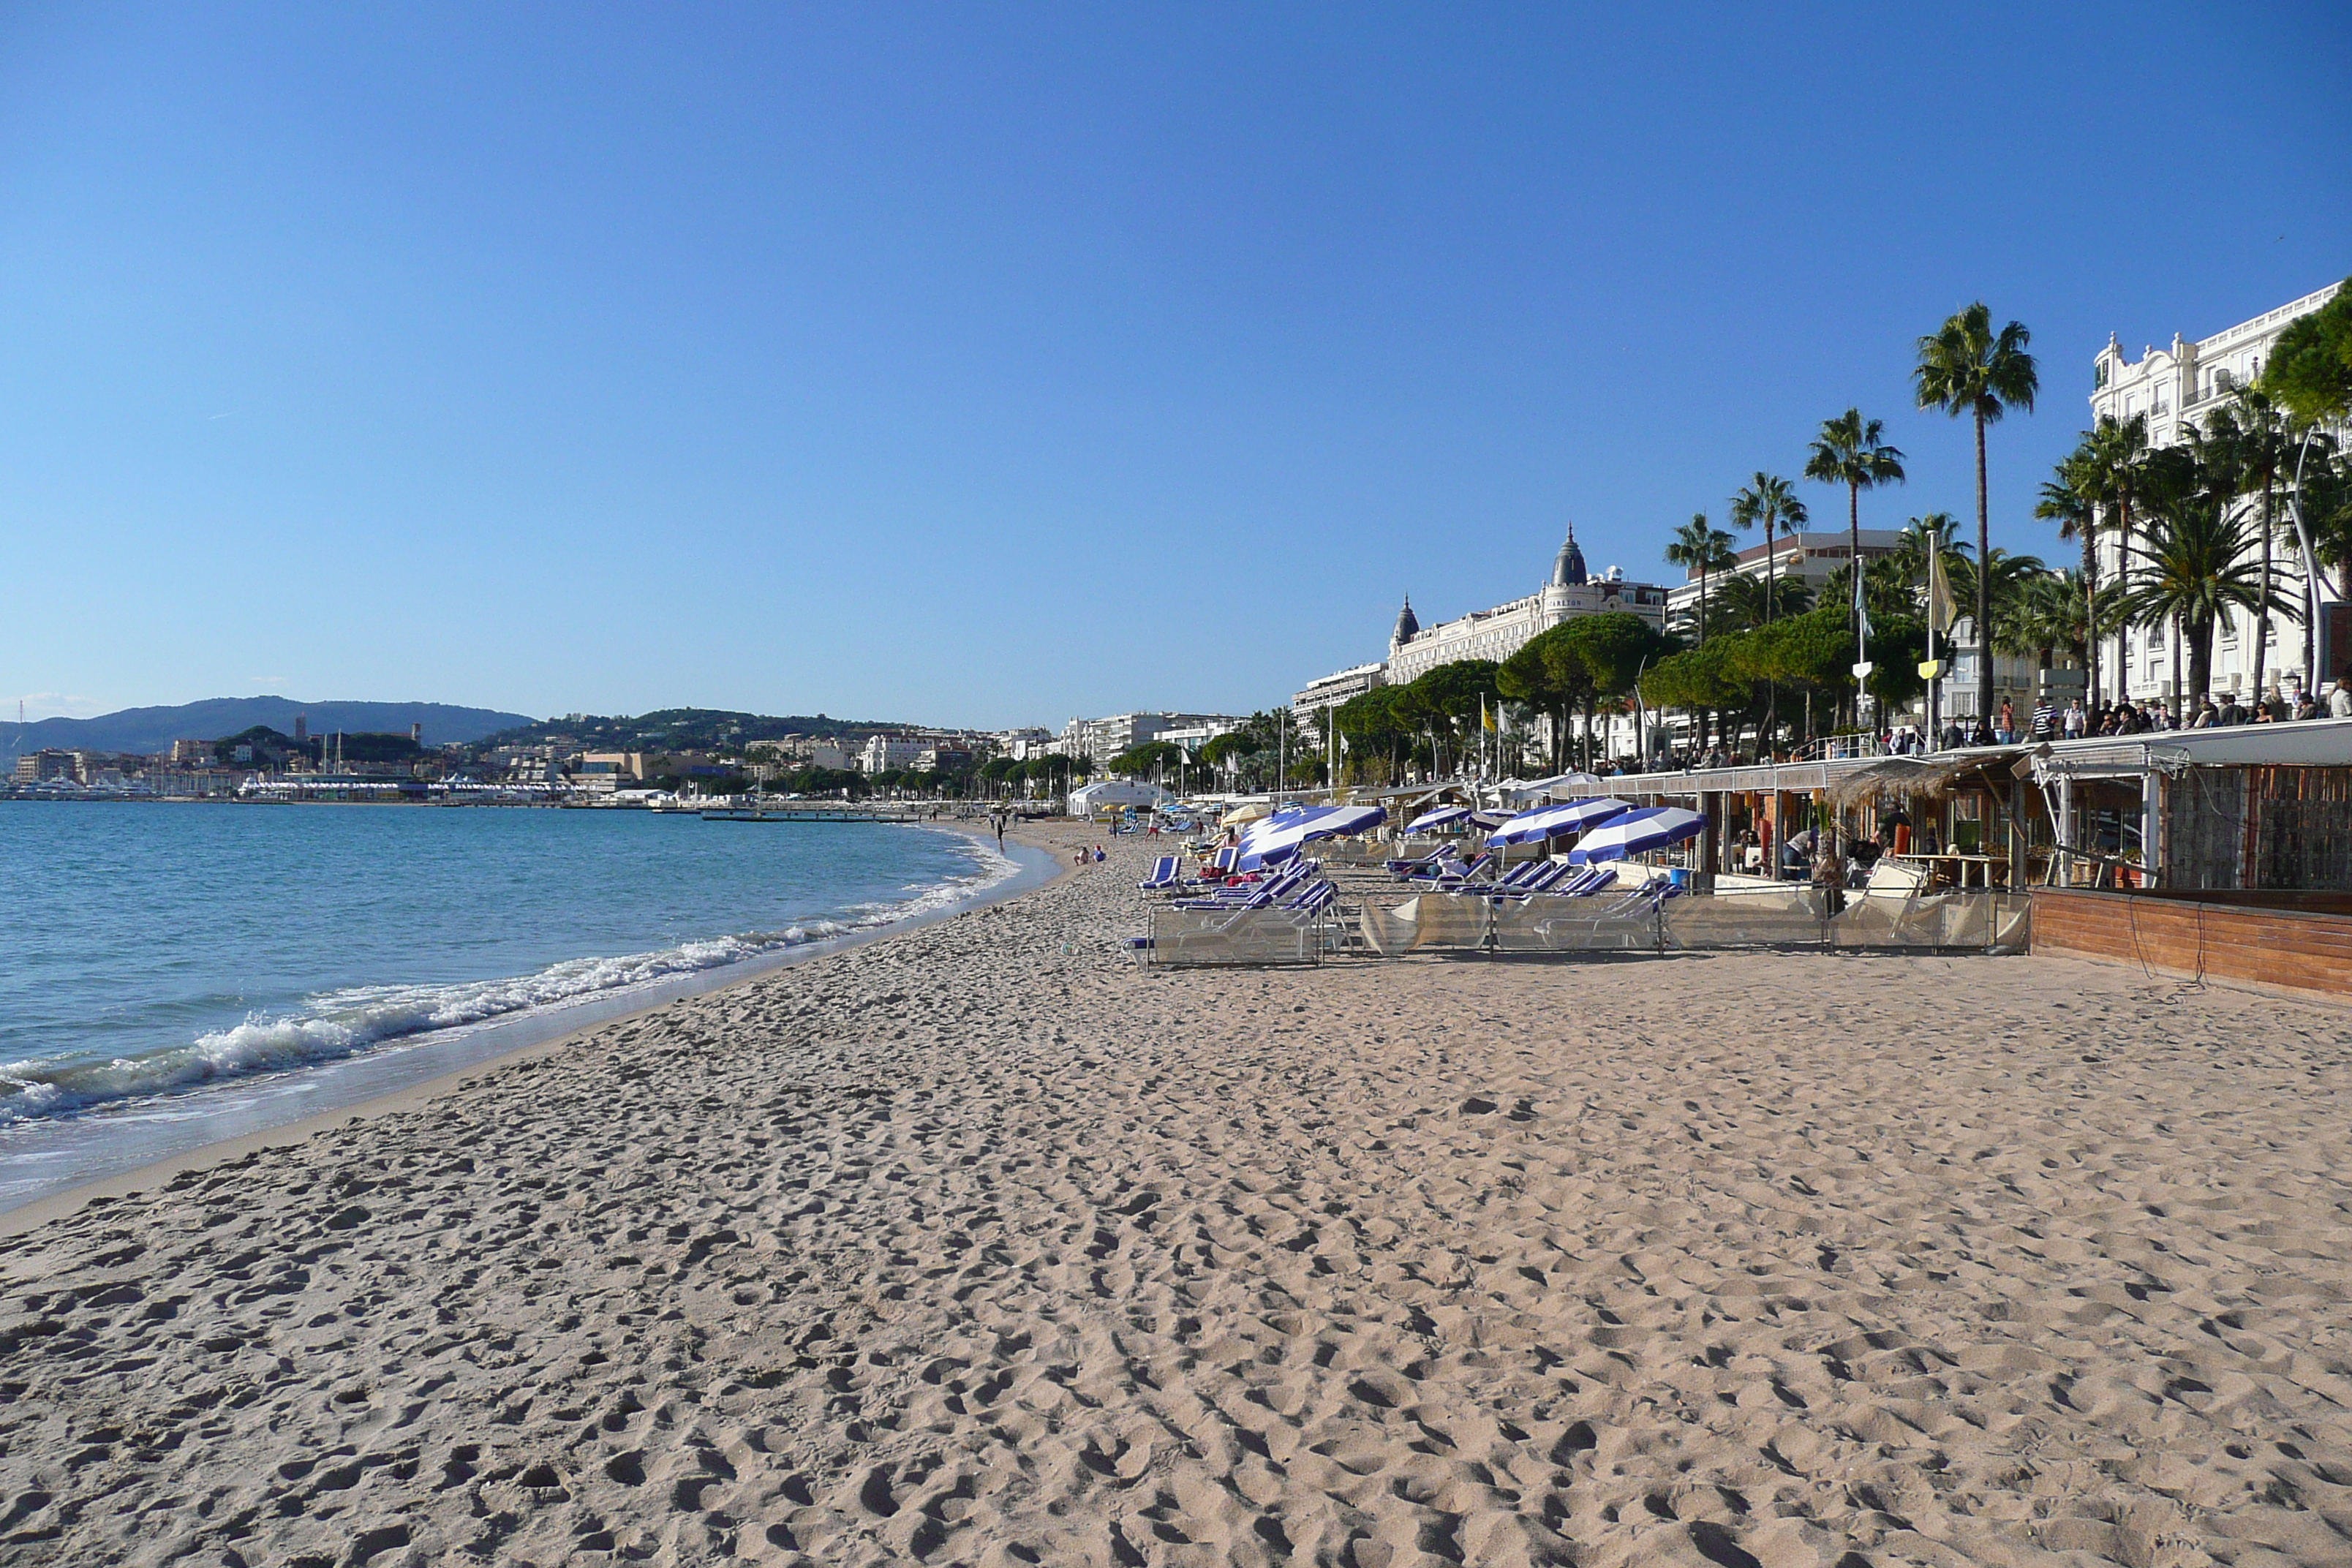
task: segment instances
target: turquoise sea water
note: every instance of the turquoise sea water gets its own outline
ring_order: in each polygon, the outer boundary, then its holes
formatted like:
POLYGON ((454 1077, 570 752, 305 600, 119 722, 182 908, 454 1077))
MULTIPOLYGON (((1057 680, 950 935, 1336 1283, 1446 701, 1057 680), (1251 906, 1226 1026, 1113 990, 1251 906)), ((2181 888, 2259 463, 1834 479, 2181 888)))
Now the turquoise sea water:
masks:
POLYGON ((222 1085, 287 1077, 498 1020, 604 999, 950 904, 1012 873, 1013 864, 962 834, 872 824, 726 824, 629 811, 0 803, 0 1162, 8 1158, 7 1135, 63 1119, 121 1118, 222 1085))

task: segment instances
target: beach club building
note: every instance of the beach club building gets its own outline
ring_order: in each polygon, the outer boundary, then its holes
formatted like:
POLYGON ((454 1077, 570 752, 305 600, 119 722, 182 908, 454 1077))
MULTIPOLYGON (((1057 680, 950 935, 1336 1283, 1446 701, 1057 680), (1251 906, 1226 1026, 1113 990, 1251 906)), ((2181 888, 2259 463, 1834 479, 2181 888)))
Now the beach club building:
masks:
POLYGON ((1787 853, 1803 832, 1880 845, 1870 891, 1903 897, 1958 889, 2030 898, 2032 950, 2142 965, 2149 970, 2352 999, 2352 720, 2321 720, 1986 748, 1559 781, 1547 793, 1559 801, 1610 796, 1638 805, 1672 805, 1700 814, 1705 826, 1681 856, 1703 890, 1733 895, 1809 876, 1787 853))

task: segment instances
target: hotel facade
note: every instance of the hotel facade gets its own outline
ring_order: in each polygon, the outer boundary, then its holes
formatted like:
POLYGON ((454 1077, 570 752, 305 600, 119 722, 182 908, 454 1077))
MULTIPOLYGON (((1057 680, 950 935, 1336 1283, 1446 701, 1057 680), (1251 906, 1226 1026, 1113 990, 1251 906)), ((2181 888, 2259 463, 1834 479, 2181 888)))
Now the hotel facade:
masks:
MULTIPOLYGON (((2168 348, 2145 347, 2140 360, 2129 361, 2114 335, 2094 359, 2094 388, 2089 398, 2094 419, 2143 417, 2151 448, 2178 445, 2226 403, 2232 391, 2257 381, 2274 344, 2288 324, 2330 302, 2342 286, 2334 284, 2193 342, 2176 333, 2168 348)), ((2276 689, 2291 698, 2303 688, 2310 656, 2308 631, 2303 618, 2271 616, 2263 693, 2252 691, 2254 616, 2232 612, 2216 628, 2210 679, 2212 689, 2250 699, 2276 689)), ((2186 680, 2186 651, 2168 646, 2170 627, 2134 628, 2102 640, 2099 661, 2101 684, 2111 694, 2121 670, 2126 692, 2135 700, 2172 701, 2199 695, 2175 690, 2177 657, 2179 679, 2186 680)), ((2294 606, 2306 605, 2309 576, 2283 499, 2274 503, 2273 569, 2280 596, 2294 606)), ((2122 542, 2110 528, 2102 530, 2096 549, 2102 584, 2116 583, 2124 573, 2122 542)), ((2351 648, 2338 637, 2330 658, 2338 668, 2318 672, 2318 690, 2339 673, 2351 648)), ((2259 528, 2260 497, 2241 500, 2259 528)))

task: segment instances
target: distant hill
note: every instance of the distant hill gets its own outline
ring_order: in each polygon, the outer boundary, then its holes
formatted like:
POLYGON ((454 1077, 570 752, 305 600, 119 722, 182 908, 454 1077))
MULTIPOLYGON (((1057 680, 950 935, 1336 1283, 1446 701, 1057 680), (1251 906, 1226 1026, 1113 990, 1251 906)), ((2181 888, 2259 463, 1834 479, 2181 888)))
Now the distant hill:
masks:
POLYGON ((53 718, 22 725, 0 724, 0 757, 11 758, 49 748, 144 754, 165 751, 175 739, 215 740, 262 725, 290 735, 297 715, 306 716, 310 732, 376 732, 406 735, 412 724, 423 724, 423 742, 429 747, 453 742, 469 742, 497 731, 531 724, 534 721, 521 714, 428 702, 299 701, 276 696, 209 700, 179 706, 136 708, 85 720, 53 718))
POLYGON ((867 721, 849 721, 823 716, 774 716, 736 711, 680 708, 631 716, 573 715, 526 723, 489 738, 501 743, 531 744, 560 735, 592 751, 706 750, 724 743, 747 744, 793 734, 833 738, 860 739, 874 732, 917 729, 911 724, 867 721))

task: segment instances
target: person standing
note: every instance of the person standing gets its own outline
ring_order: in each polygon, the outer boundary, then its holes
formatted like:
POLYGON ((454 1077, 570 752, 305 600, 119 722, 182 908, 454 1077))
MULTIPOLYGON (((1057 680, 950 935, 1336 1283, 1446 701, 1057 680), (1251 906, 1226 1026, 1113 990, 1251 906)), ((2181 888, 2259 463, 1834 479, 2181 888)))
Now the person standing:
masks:
POLYGON ((2081 700, 2077 699, 2071 700, 2063 719, 2063 734, 2066 739, 2079 739, 2085 733, 2086 717, 2081 700))
POLYGON ((2336 719, 2352 718, 2352 688, 2345 679, 2339 678, 2335 683, 2328 699, 2327 709, 2328 717, 2336 719))
POLYGON ((2013 706, 2011 699, 2005 696, 2000 703, 1998 742, 2002 744, 2012 744, 2016 739, 2013 706))
POLYGON ((2043 695, 2038 699, 2030 721, 2032 738, 2037 742, 2046 742, 2055 738, 2057 731, 2055 711, 2047 696, 2043 695))

